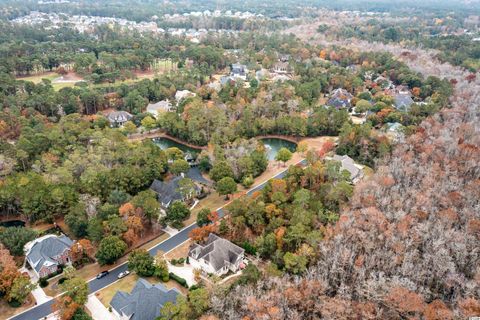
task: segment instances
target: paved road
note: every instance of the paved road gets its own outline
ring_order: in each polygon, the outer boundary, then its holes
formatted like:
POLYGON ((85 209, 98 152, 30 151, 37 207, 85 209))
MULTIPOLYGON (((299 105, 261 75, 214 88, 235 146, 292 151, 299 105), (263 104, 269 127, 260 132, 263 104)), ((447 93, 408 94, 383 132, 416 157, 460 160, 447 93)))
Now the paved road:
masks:
MULTIPOLYGON (((162 250, 163 252, 167 252, 178 246, 187 240, 188 240, 190 231, 198 226, 195 223, 183 229, 176 234, 149 250, 150 255, 155 255, 158 250, 162 250)), ((12 320, 35 320, 42 319, 52 312, 52 308, 53 300, 43 303, 9 319, 12 320)), ((117 280, 118 274, 128 269, 126 263, 110 271, 110 274, 100 279, 94 279, 89 281, 88 284, 90 293, 93 293, 104 288, 117 280)), ((246 192, 249 195, 256 191, 263 189, 268 182, 268 180, 246 192)), ((270 179, 277 178, 282 178, 286 175, 287 168, 270 179)), ((219 217, 222 218, 225 214, 224 207, 217 209, 219 217)), ((303 166, 307 164, 305 159, 298 163, 303 166)))

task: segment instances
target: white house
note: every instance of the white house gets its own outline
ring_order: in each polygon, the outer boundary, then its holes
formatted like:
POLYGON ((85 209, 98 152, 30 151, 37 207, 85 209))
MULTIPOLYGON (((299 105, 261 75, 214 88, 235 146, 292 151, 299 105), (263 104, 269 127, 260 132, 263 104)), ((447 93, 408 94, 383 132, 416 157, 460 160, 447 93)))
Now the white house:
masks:
POLYGON ((193 244, 190 248, 188 255, 191 266, 196 269, 200 269, 205 273, 220 276, 225 274, 229 271, 236 272, 244 267, 243 261, 244 257, 244 249, 243 249, 227 240, 219 237, 211 232, 208 239, 204 245, 198 244, 193 244))
POLYGON ((172 105, 168 99, 167 100, 163 100, 153 104, 152 103, 148 104, 146 111, 156 118, 157 118, 159 114, 172 111, 173 106, 172 105))

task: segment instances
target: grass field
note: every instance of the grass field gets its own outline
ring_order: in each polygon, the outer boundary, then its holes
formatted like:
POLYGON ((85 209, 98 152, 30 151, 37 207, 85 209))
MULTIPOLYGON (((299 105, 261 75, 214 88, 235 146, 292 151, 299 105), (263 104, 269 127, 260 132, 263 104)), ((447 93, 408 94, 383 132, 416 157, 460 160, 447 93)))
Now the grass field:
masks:
POLYGON ((40 83, 42 80, 43 79, 47 79, 51 81, 60 76, 58 73, 54 72, 49 72, 38 75, 34 75, 22 77, 18 77, 17 80, 31 81, 32 82, 36 84, 40 83))

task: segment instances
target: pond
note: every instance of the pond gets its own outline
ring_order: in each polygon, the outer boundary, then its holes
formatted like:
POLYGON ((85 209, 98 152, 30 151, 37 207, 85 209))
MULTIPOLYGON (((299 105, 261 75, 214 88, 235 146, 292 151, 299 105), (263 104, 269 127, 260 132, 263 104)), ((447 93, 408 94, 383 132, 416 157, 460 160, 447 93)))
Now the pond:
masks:
POLYGON ((173 147, 176 147, 185 153, 189 153, 193 155, 199 154, 199 150, 194 149, 182 144, 167 138, 161 137, 162 138, 157 138, 153 139, 153 142, 163 150, 173 147))
POLYGON ((275 138, 264 138, 259 140, 262 141, 265 146, 267 154, 267 157, 269 161, 275 160, 275 157, 280 149, 285 147, 286 148, 293 152, 296 150, 296 144, 292 142, 286 140, 275 138))
POLYGON ((0 227, 23 227, 25 226, 25 222, 20 220, 9 220, 11 221, 6 221, 0 222, 0 227))

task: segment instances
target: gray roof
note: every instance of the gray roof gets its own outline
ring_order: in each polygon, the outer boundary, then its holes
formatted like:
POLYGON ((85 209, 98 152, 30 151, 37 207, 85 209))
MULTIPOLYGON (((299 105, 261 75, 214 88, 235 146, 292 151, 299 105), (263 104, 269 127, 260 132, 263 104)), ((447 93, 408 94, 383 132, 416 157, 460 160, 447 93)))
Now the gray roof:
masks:
POLYGON ((179 181, 184 178, 180 177, 182 176, 177 176, 166 182, 155 179, 151 184, 150 189, 156 192, 158 201, 162 203, 165 206, 167 206, 174 201, 178 200, 182 200, 183 198, 181 194, 178 190, 179 186, 179 181))
POLYGON ((345 108, 350 108, 351 106, 351 99, 353 99, 353 97, 349 92, 344 89, 339 88, 333 91, 327 103, 328 106, 334 107, 338 109, 345 108))
POLYGON ((133 117, 131 114, 125 111, 115 111, 108 114, 107 119, 112 123, 123 123, 128 121, 132 119, 133 117))
POLYGON ((395 100, 395 107, 398 109, 405 110, 405 111, 409 109, 409 108, 414 102, 410 94, 406 93, 398 93, 400 94, 396 94, 394 98, 395 100))
POLYGON ((341 169, 344 170, 348 171, 350 173, 350 177, 352 180, 356 178, 360 175, 361 171, 356 165, 355 167, 355 163, 353 159, 346 155, 341 156, 337 155, 334 155, 333 160, 335 161, 339 161, 341 164, 341 169))
POLYGON ((192 245, 189 252, 189 256, 197 260, 203 258, 207 262, 217 271, 224 267, 227 262, 233 264, 238 261, 239 258, 243 258, 245 250, 227 240, 219 237, 212 233, 209 236, 207 241, 204 246, 197 244, 192 245))
POLYGON ((32 241, 31 246, 27 253, 26 252, 26 257, 32 267, 38 272, 39 272, 43 265, 57 265, 58 263, 54 258, 62 254, 65 250, 69 249, 73 245, 73 241, 65 235, 57 236, 52 235, 48 235, 32 241))
POLYGON ((245 65, 239 64, 232 64, 231 68, 231 72, 233 75, 240 76, 245 76, 247 71, 247 67, 245 65))
POLYGON ((119 291, 115 294, 110 303, 111 307, 117 311, 121 315, 125 315, 131 320, 151 320, 157 318, 160 314, 162 308, 167 302, 171 302, 175 303, 179 292, 174 288, 169 290, 161 284, 157 284, 153 285, 144 279, 139 279, 133 289, 130 293, 119 291))

